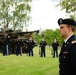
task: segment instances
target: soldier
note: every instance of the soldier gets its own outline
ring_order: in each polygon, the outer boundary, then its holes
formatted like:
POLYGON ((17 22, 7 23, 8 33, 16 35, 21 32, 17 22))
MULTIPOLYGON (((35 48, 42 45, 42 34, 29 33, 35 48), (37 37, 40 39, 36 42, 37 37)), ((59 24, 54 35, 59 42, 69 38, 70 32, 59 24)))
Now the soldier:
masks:
POLYGON ((53 54, 54 59, 56 57, 58 57, 58 47, 59 45, 57 40, 56 39, 55 37, 53 44, 52 42, 53 54))
POLYGON ((35 43, 31 35, 28 42, 27 40, 28 48, 28 50, 29 56, 33 56, 34 55, 33 50, 33 49, 35 45, 35 43))
POLYGON ((46 57, 45 48, 45 47, 47 44, 45 40, 44 39, 43 37, 41 42, 40 43, 41 50, 40 54, 41 52, 41 57, 44 57, 42 56, 46 57))
POLYGON ((73 19, 69 18, 64 19, 60 18, 58 21, 58 23, 60 27, 60 34, 61 36, 64 40, 64 42, 62 46, 61 51, 59 55, 59 66, 60 70, 59 68, 59 74, 62 75, 76 75, 76 38, 74 34, 75 29, 76 27, 76 23, 73 19))
POLYGON ((3 56, 8 55, 10 55, 10 36, 6 33, 4 33, 4 37, 3 50, 3 56))
POLYGON ((16 42, 16 54, 18 57, 19 53, 21 57, 22 55, 22 51, 21 47, 23 46, 23 43, 20 37, 20 35, 18 35, 18 38, 16 42))

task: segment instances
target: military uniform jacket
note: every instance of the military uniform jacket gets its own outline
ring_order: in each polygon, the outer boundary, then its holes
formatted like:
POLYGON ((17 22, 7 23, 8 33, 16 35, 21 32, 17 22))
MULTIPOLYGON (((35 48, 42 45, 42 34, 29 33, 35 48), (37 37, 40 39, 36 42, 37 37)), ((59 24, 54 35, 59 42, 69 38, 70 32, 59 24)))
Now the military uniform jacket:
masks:
POLYGON ((41 41, 40 43, 40 47, 43 49, 45 49, 46 44, 47 45, 46 41, 41 41))
POLYGON ((59 55, 59 74, 62 75, 76 75, 76 38, 73 34, 68 40, 66 43, 64 43, 61 49, 61 51, 59 55))
POLYGON ((17 39, 16 44, 17 47, 19 47, 23 46, 23 43, 21 39, 17 39))
POLYGON ((54 41, 52 44, 53 49, 56 50, 57 50, 59 45, 57 41, 56 44, 54 41))
POLYGON ((9 45, 10 43, 10 38, 7 37, 9 36, 5 36, 4 39, 4 45, 9 45))
POLYGON ((36 43, 32 40, 27 42, 29 48, 34 48, 35 44, 36 43))

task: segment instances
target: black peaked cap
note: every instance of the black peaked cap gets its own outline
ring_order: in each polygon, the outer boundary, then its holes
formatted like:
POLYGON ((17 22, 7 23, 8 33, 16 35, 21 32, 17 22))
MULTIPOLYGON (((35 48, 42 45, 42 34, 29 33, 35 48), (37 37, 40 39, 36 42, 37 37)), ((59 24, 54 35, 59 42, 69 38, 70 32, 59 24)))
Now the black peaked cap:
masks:
POLYGON ((72 18, 68 18, 64 19, 60 18, 58 20, 58 24, 61 25, 61 24, 65 24, 73 26, 76 26, 76 24, 75 20, 71 19, 72 18))

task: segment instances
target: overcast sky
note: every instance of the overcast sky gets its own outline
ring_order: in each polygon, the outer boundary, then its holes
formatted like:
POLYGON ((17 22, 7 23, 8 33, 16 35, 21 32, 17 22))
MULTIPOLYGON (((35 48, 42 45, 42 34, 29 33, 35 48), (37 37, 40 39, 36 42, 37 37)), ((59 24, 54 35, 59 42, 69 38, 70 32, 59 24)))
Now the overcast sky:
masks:
POLYGON ((32 10, 31 11, 32 23, 33 24, 29 25, 28 30, 32 30, 43 29, 41 30, 50 29, 54 29, 59 28, 58 23, 57 25, 57 20, 60 18, 66 18, 66 14, 65 11, 61 11, 60 8, 60 7, 55 8, 55 5, 59 3, 60 0, 32 0, 32 10))

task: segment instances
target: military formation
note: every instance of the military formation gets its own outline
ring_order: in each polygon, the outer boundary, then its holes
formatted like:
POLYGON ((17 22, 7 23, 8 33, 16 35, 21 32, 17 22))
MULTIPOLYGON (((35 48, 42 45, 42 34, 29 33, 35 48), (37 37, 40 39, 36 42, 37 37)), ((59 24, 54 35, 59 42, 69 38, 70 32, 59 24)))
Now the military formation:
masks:
MULTIPOLYGON (((35 43, 33 39, 32 38, 31 36, 29 39, 29 40, 22 41, 24 40, 22 40, 20 35, 19 34, 16 40, 15 41, 15 45, 16 43, 14 50, 15 48, 15 52, 18 57, 18 55, 22 56, 22 45, 23 47, 26 43, 27 45, 27 52, 29 55, 30 57, 31 53, 33 57, 33 49, 35 45, 35 43), (25 43, 25 44, 24 45, 24 43, 25 43)), ((4 56, 10 55, 11 51, 11 46, 9 45, 12 45, 10 39, 12 38, 6 33, 5 32, 4 36, 3 49, 2 47, 3 51, 2 49, 3 55, 4 56)))
MULTIPOLYGON (((30 36, 28 40, 23 40, 25 41, 22 40, 20 35, 19 34, 16 40, 15 39, 15 44, 17 45, 14 46, 15 48, 14 47, 16 56, 20 55, 21 56, 22 56, 23 50, 24 49, 22 49, 25 44, 26 46, 26 54, 29 56, 34 56, 34 54, 33 49, 36 45, 35 41, 34 41, 32 36, 30 36)), ((11 37, 7 34, 5 32, 4 36, 3 49, 3 56, 6 56, 11 54, 11 46, 9 45, 12 45, 10 39, 11 41, 11 37)), ((46 49, 47 43, 44 38, 43 36, 42 38, 39 45, 39 50, 40 48, 39 53, 40 57, 46 57, 46 49)), ((58 53, 57 49, 59 45, 57 41, 56 43, 54 43, 52 44, 53 50, 53 57, 55 57, 55 54, 58 58, 58 53), (54 53, 56 50, 56 54, 54 53)))
MULTIPOLYGON (((24 45, 28 45, 26 47, 26 54, 28 54, 28 56, 34 56, 34 54, 33 49, 36 45, 35 41, 34 41, 32 36, 30 36, 28 40, 23 40, 25 41, 22 40, 20 35, 19 34, 16 40, 15 41, 15 45, 16 43, 15 48, 15 52, 16 56, 20 55, 21 57, 23 52, 22 49, 22 48, 24 45)), ((11 37, 6 33, 4 35, 3 50, 2 53, 3 51, 3 56, 7 56, 11 54, 11 45, 10 47, 11 43, 11 40, 10 42, 11 37)), ((42 56, 46 57, 45 47, 47 44, 45 40, 44 39, 43 37, 42 39, 39 46, 40 48, 40 57, 44 57, 42 56)))
POLYGON ((30 57, 31 54, 31 52, 33 57, 33 49, 36 44, 33 39, 31 35, 33 33, 38 33, 39 31, 40 30, 32 31, 28 31, 22 32, 18 30, 13 30, 9 28, 7 28, 4 24, 4 28, 1 29, 0 34, 0 52, 3 53, 3 56, 7 56, 11 54, 16 54, 18 57, 18 55, 22 56, 22 52, 23 53, 29 54, 30 57))

